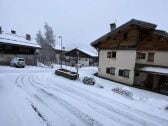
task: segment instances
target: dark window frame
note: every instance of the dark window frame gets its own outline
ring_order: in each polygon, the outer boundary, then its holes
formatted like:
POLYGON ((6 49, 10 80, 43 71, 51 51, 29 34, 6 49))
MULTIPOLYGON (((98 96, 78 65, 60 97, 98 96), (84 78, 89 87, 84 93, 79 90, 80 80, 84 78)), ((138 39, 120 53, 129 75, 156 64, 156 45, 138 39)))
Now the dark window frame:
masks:
POLYGON ((136 59, 142 60, 141 59, 145 60, 146 58, 146 53, 142 52, 137 52, 136 55, 136 59))
POLYGON ((130 70, 126 69, 119 69, 119 74, 118 75, 122 77, 129 78, 130 72, 130 70), (126 73, 127 72, 129 73, 126 73))
POLYGON ((111 52, 107 52, 107 58, 111 58, 111 52))
POLYGON ((106 67, 106 74, 110 74, 110 68, 108 67, 106 67))
POLYGON ((110 73, 113 75, 115 75, 115 70, 116 68, 115 67, 111 67, 111 69, 110 73))
POLYGON ((128 33, 127 32, 123 34, 123 40, 128 40, 128 33))
POLYGON ((112 58, 116 58, 116 51, 112 51, 112 55, 111 53, 112 57, 112 58))
POLYGON ((116 51, 108 51, 107 54, 107 58, 114 58, 115 60, 117 53, 116 51))
POLYGON ((113 67, 106 67, 106 74, 116 75, 115 74, 115 69, 117 68, 113 67))
POLYGON ((147 61, 152 62, 154 62, 154 57, 155 53, 153 52, 148 52, 148 56, 147 61), (152 56, 152 57, 151 58, 151 56, 152 56))

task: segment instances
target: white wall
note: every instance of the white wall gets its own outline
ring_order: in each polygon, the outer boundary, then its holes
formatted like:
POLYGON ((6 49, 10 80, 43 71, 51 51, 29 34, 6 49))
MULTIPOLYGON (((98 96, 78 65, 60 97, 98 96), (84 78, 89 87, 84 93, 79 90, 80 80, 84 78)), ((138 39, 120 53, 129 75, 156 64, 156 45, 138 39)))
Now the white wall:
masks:
POLYGON ((60 54, 58 53, 55 54, 56 62, 58 63, 62 62, 60 60, 60 54))
POLYGON ((89 66, 89 58, 79 58, 78 63, 82 65, 83 66, 89 66))
POLYGON ((154 62, 147 61, 148 56, 148 52, 151 52, 149 51, 140 51, 140 52, 146 53, 146 59, 142 59, 138 60, 140 59, 136 60, 136 63, 144 64, 155 65, 164 66, 168 66, 168 51, 152 51, 155 53, 154 56, 154 62))
POLYGON ((113 51, 111 50, 100 50, 99 55, 99 68, 98 75, 109 79, 117 81, 131 85, 133 85, 134 77, 134 71, 136 56, 136 51, 134 50, 117 50, 116 54, 116 58, 115 59, 111 58, 107 58, 107 52, 109 51, 113 51), (126 69, 130 70, 130 73, 129 78, 122 77, 118 76, 119 69, 126 69), (115 73, 115 75, 112 75, 106 74, 106 67, 114 67, 116 68, 115 73))

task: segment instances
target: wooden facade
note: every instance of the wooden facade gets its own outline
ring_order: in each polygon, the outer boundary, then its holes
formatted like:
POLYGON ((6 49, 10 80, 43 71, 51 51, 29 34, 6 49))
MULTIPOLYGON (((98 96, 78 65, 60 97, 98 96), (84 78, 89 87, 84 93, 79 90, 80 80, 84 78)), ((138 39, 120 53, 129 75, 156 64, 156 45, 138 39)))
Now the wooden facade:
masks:
POLYGON ((132 20, 127 23, 119 27, 108 33, 102 37, 90 44, 96 48, 101 49, 107 49, 126 50, 130 49, 139 50, 168 50, 168 33, 164 31, 154 29, 157 27, 152 24, 149 25, 149 23, 143 22, 144 24, 143 26, 141 22, 134 23, 134 19, 132 22, 132 20), (125 25, 128 24, 130 25, 125 25))
POLYGON ((7 44, 1 44, 0 42, 0 53, 3 54, 23 54, 30 55, 34 55, 35 51, 35 49, 30 47, 22 46, 13 45, 7 44))
POLYGON ((159 92, 168 94, 168 73, 161 72, 168 68, 168 34, 166 31, 158 30, 156 29, 156 25, 151 23, 146 22, 133 19, 128 22, 124 24, 117 28, 113 29, 108 33, 91 43, 92 46, 96 48, 99 52, 99 66, 98 75, 102 77, 122 83, 147 89, 159 92), (128 78, 120 77, 120 72, 122 69, 130 71, 128 78), (108 68, 113 68, 115 72, 113 75, 109 74, 106 70, 108 68), (115 51, 115 57, 109 57, 108 54, 115 51), (146 71, 146 69, 150 69, 152 71, 146 71))
POLYGON ((9 64, 11 60, 12 59, 17 56, 18 57, 26 58, 25 59, 25 61, 27 65, 33 65, 37 64, 35 62, 35 52, 36 48, 32 47, 17 45, 10 44, 4 43, 0 43, 0 64, 3 65, 9 65, 9 64))

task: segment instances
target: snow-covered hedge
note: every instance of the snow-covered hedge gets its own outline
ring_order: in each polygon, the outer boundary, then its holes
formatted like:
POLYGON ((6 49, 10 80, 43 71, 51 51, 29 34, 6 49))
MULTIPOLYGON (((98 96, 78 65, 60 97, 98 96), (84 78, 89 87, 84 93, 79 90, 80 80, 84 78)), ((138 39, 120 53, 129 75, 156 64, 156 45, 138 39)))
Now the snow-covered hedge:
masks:
POLYGON ((42 63, 37 63, 38 68, 39 67, 48 68, 48 66, 47 66, 42 63))
POLYGON ((127 97, 133 99, 133 94, 129 89, 124 87, 125 88, 115 87, 117 88, 113 88, 112 91, 119 94, 127 97))

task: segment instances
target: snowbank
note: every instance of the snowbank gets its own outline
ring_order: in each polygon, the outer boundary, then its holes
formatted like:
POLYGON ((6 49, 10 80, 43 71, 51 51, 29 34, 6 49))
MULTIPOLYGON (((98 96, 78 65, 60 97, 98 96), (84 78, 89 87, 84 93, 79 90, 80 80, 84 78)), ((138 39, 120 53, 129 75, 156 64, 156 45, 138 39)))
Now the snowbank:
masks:
POLYGON ((129 88, 127 87, 119 88, 121 87, 115 87, 117 88, 113 88, 112 91, 119 94, 129 98, 132 99, 133 99, 133 94, 129 88))

